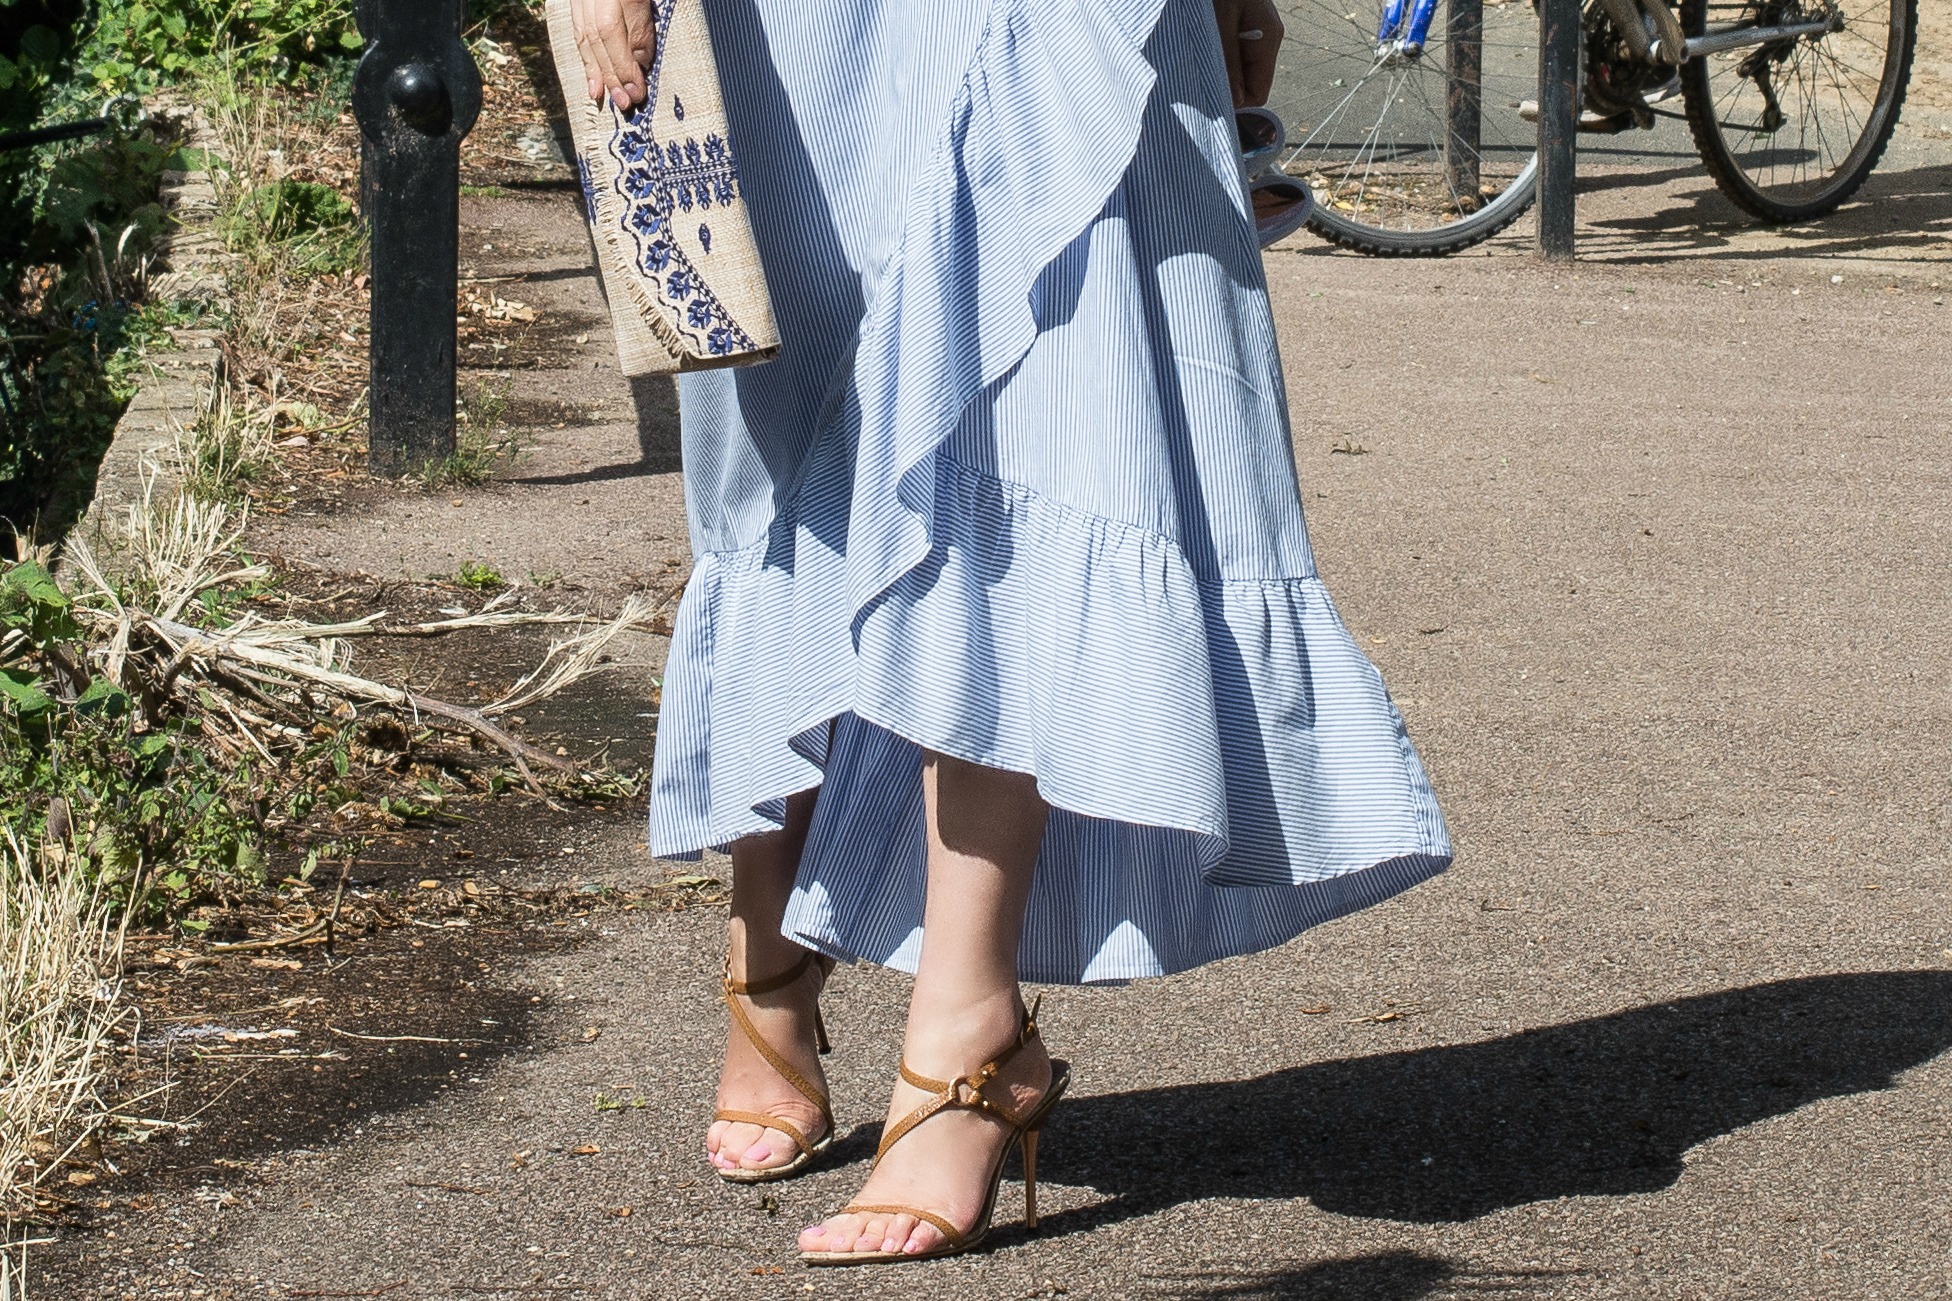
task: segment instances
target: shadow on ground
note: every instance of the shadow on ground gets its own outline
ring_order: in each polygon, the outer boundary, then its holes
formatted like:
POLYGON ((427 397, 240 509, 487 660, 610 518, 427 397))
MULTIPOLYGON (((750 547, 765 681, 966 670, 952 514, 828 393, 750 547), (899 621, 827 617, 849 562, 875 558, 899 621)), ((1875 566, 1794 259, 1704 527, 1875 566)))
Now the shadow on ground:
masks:
POLYGON ((1522 1292, 1531 1282, 1560 1276, 1547 1271, 1486 1273, 1464 1268, 1445 1258, 1407 1250, 1313 1262, 1304 1265, 1255 1271, 1190 1271, 1147 1276, 1154 1289, 1145 1295, 1187 1301, 1415 1301, 1434 1296, 1456 1297, 1491 1293, 1507 1295, 1522 1292))
POLYGON ((1045 1143, 1044 1172, 1055 1182, 1089 1186, 1111 1195, 1096 1206, 1046 1217, 1046 1232, 1078 1231, 1206 1198, 1309 1198, 1326 1212, 1413 1222, 1456 1222, 1526 1203, 1567 1196, 1650 1193, 1677 1182, 1685 1152, 1708 1139, 1823 1099, 1889 1088, 1897 1074, 1952 1048, 1952 972, 1920 971, 1820 976, 1734 989, 1480 1042, 1312 1064, 1245 1081, 1171 1087, 1077 1099, 1062 1107, 1045 1143))
POLYGON ((1942 250, 1952 230, 1952 164, 1875 172, 1854 199, 1832 215, 1807 223, 1772 229, 1736 209, 1715 187, 1705 169, 1676 167, 1641 173, 1626 170, 1580 180, 1580 193, 1646 188, 1647 211, 1583 222, 1580 255, 1606 261, 1651 264, 1678 262, 1705 255, 1736 260, 1773 260, 1787 257, 1866 258, 1884 261, 1917 261, 1942 250), (1692 173, 1699 183, 1682 189, 1663 190, 1692 173))
POLYGON ((539 485, 571 485, 675 473, 682 468, 677 391, 672 376, 647 374, 630 380, 640 453, 638 461, 605 465, 570 473, 547 475, 510 476, 506 482, 539 485))

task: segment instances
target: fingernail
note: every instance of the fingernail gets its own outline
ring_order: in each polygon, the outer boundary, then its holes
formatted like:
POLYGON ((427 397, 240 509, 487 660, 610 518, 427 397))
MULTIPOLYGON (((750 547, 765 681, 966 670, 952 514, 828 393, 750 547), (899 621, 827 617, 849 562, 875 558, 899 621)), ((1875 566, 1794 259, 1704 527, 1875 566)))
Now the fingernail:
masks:
POLYGON ((587 83, 588 95, 592 100, 602 98, 603 92, 600 80, 596 78, 590 78, 587 83))
POLYGON ((616 107, 620 109, 626 109, 630 107, 631 100, 628 94, 622 89, 618 89, 612 92, 611 98, 616 107))

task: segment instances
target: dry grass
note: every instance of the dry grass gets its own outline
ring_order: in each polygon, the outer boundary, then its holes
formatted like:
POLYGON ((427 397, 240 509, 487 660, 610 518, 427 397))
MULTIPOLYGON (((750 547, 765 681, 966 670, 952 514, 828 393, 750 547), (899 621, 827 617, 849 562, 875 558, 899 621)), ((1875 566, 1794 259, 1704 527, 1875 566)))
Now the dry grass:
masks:
POLYGON ((307 234, 266 227, 264 199, 280 183, 324 187, 351 204, 357 200, 358 134, 342 107, 319 92, 253 86, 241 80, 236 70, 217 64, 193 93, 219 142, 223 165, 212 172, 220 211, 219 228, 233 257, 228 349, 233 381, 244 390, 254 419, 268 408, 307 407, 328 424, 350 423, 358 413, 365 382, 364 319, 369 299, 356 232, 307 234))
POLYGON ((11 1230, 34 1209, 35 1192, 88 1137, 95 1122, 110 1030, 128 1013, 121 1007, 119 977, 124 932, 111 920, 109 902, 91 883, 76 855, 65 845, 25 846, 9 831, 0 837, 0 1031, 4 1032, 4 1055, 0 1055, 0 1213, 11 1230))

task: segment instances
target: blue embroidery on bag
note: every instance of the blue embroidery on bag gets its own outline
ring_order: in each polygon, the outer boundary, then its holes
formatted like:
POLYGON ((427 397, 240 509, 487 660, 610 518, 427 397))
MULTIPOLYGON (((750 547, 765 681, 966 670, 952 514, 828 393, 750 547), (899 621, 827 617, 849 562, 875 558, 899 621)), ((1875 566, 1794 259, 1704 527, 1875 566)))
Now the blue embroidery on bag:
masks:
MULTIPOLYGON (((712 132, 701 142, 695 137, 659 140, 653 113, 674 0, 660 0, 656 7, 657 51, 647 77, 649 93, 644 108, 614 113, 610 152, 621 165, 614 186, 627 201, 621 227, 635 241, 638 265, 653 282, 653 293, 674 305, 675 325, 704 353, 721 356, 757 348, 755 343, 733 318, 672 236, 671 218, 676 211, 708 210, 733 204, 740 196, 737 164, 727 140, 712 132)), ((699 244, 709 254, 712 238, 708 225, 699 224, 699 244)), ((672 96, 672 117, 681 122, 686 114, 680 98, 672 96)))
POLYGON ((598 222, 597 202, 594 183, 587 158, 579 153, 577 159, 577 169, 587 220, 593 228, 598 222))

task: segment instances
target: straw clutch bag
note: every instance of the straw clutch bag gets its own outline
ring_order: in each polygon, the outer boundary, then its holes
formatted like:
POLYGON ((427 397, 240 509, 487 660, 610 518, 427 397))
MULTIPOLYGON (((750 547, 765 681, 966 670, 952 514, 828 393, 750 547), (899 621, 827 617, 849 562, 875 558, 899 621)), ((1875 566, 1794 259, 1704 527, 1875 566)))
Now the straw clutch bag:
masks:
POLYGON ((565 97, 597 260, 614 323, 622 371, 630 376, 764 362, 778 353, 779 339, 762 267, 749 224, 702 0, 652 0, 657 37, 653 63, 646 73, 647 102, 627 112, 587 97, 584 65, 577 49, 568 0, 547 0, 547 18, 556 65, 565 97))

